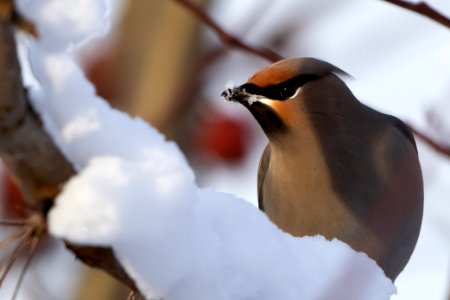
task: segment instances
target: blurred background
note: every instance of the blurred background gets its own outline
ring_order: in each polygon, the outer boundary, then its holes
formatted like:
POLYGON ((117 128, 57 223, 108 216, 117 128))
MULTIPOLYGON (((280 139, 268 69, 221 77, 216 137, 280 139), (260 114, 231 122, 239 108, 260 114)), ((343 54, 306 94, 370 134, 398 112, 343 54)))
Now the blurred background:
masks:
MULTIPOLYGON (((90 80, 95 84, 98 92, 114 106, 146 120, 179 144, 196 172, 199 184, 237 195, 257 205, 256 174, 260 155, 267 141, 256 122, 243 107, 223 101, 220 96, 227 82, 242 83, 252 74, 269 63, 262 58, 227 47, 191 13, 174 1, 138 0, 112 0, 111 15, 111 31, 106 37, 96 40, 75 53, 90 80)), ((331 62, 354 77, 346 82, 361 101, 378 110, 395 115, 441 144, 450 147, 450 30, 428 19, 382 1, 366 0, 277 0, 198 0, 192 2, 199 4, 227 31, 252 45, 266 47, 287 58, 311 56, 331 62)), ((409 264, 396 281, 398 293, 392 300, 450 300, 450 156, 442 155, 418 139, 418 145, 425 182, 425 213, 419 242, 409 264)), ((100 300, 126 299, 128 291, 106 275, 83 267, 59 242, 48 239, 44 241, 27 274, 17 299, 100 300)), ((20 192, 3 169, 0 184, 3 218, 19 218, 24 215, 20 192)), ((0 299, 10 299, 21 267, 19 262, 0 290, 0 299)), ((450 17, 450 0, 428 0, 429 4, 450 17)), ((1 228, 5 237, 13 231, 1 228)), ((8 251, 2 251, 1 259, 7 259, 8 251)))

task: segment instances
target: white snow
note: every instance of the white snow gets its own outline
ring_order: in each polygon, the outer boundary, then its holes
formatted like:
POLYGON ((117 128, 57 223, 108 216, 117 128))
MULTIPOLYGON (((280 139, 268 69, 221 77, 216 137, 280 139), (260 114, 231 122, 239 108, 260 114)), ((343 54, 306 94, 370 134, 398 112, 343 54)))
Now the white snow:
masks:
POLYGON ((22 12, 37 23, 42 39, 28 42, 28 49, 31 68, 39 84, 34 83, 30 90, 34 105, 41 115, 50 134, 79 172, 64 188, 49 216, 49 228, 53 235, 79 244, 111 246, 125 269, 135 280, 140 290, 149 298, 157 296, 166 299, 369 299, 388 299, 395 291, 395 287, 371 259, 337 240, 328 241, 321 237, 295 238, 277 229, 264 214, 245 201, 232 195, 196 187, 194 175, 178 147, 144 122, 113 109, 99 97, 71 57, 70 49, 107 28, 106 2, 98 0, 18 0, 22 12))
POLYGON ((107 17, 108 4, 106 1, 88 0, 15 0, 17 6, 21 13, 27 18, 35 22, 40 36, 40 46, 49 51, 64 51, 73 45, 86 41, 86 36, 92 36, 104 34, 108 28, 107 17))

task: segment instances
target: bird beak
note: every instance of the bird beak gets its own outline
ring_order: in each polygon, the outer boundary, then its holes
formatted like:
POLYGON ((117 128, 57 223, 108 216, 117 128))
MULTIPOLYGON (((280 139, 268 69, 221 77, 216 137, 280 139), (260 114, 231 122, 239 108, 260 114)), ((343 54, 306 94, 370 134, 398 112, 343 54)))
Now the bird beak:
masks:
POLYGON ((241 86, 238 87, 231 88, 228 88, 222 92, 221 97, 228 101, 242 103, 240 104, 247 105, 251 105, 255 100, 256 102, 256 97, 253 95, 249 93, 241 86), (253 97, 255 99, 252 101, 253 97))

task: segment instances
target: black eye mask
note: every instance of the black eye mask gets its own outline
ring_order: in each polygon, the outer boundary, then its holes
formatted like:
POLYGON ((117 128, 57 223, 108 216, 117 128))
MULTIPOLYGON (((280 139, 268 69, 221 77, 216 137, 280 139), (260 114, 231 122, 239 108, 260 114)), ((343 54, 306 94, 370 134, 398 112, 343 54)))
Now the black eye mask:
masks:
POLYGON ((313 75, 300 75, 290 79, 286 81, 275 85, 263 87, 259 87, 252 83, 247 83, 242 85, 239 89, 253 95, 263 96, 269 99, 276 100, 286 100, 293 96, 296 93, 297 89, 301 87, 308 82, 319 78, 319 76, 313 75))

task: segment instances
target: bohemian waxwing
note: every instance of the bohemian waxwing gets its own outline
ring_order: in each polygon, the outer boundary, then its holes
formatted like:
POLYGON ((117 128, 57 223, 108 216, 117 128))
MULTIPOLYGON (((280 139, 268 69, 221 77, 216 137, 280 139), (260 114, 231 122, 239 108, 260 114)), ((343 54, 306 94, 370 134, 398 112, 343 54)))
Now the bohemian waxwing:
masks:
POLYGON ((320 234, 328 239, 337 238, 347 243, 356 250, 365 252, 378 263, 388 277, 394 280, 406 265, 413 251, 420 231, 423 209, 423 182, 414 137, 403 122, 396 118, 376 111, 359 102, 338 75, 346 76, 345 72, 326 62, 311 58, 281 60, 257 72, 243 85, 225 90, 221 95, 227 100, 241 103, 250 111, 268 137, 269 143, 264 151, 260 162, 258 176, 258 192, 259 206, 275 224, 285 231, 296 236, 315 235, 320 234))

